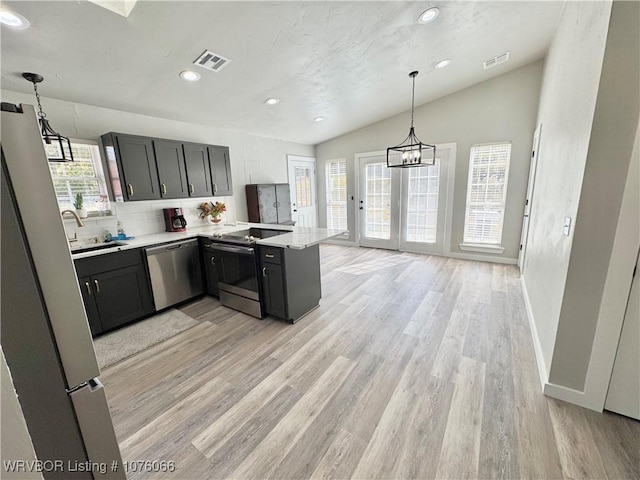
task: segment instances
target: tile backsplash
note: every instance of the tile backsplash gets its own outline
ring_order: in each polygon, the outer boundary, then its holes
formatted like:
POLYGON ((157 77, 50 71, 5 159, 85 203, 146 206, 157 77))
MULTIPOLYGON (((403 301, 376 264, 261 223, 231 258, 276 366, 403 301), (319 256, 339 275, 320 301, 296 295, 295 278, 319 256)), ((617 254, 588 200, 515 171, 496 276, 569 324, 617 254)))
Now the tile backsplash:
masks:
MULTIPOLYGON (((117 222, 120 221, 127 236, 139 236, 163 232, 166 231, 163 216, 163 209, 181 207, 187 223, 187 229, 200 226, 206 226, 208 221, 199 218, 198 205, 205 201, 211 201, 210 197, 209 198, 183 199, 118 203, 112 201, 111 205, 112 215, 101 217, 91 217, 84 220, 85 227, 78 227, 74 219, 69 215, 64 216, 64 225, 67 236, 71 238, 76 234, 80 243, 88 243, 91 238, 98 237, 102 242, 107 231, 115 237, 117 233, 117 222)), ((220 201, 226 204, 227 210, 222 216, 223 223, 233 223, 236 219, 232 210, 231 198, 217 197, 212 201, 220 201)))

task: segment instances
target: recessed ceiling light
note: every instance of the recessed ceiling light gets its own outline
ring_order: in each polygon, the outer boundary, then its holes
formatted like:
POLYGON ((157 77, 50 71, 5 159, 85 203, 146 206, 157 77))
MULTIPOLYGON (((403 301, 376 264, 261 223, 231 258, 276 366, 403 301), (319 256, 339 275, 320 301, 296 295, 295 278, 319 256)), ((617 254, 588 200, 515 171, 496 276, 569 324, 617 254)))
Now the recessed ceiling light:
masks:
POLYGON ((318 116, 320 117, 315 117, 314 120, 314 122, 320 122, 324 120, 324 117, 318 116))
POLYGON ((435 68, 438 69, 444 68, 450 64, 451 64, 451 59, 443 59, 435 64, 435 68))
POLYGON ((275 105, 279 103, 280 101, 279 99, 275 98, 267 98, 264 102, 265 104, 270 105, 275 105))
POLYGON ((198 81, 201 77, 199 73, 190 70, 187 70, 180 72, 180 77, 188 81, 198 81))
POLYGON ((425 24, 433 21, 438 17, 439 13, 439 8, 435 7, 431 7, 422 13, 419 18, 419 23, 425 24))
POLYGON ((14 29, 27 29, 30 25, 29 21, 21 15, 2 7, 0 10, 0 23, 14 29))

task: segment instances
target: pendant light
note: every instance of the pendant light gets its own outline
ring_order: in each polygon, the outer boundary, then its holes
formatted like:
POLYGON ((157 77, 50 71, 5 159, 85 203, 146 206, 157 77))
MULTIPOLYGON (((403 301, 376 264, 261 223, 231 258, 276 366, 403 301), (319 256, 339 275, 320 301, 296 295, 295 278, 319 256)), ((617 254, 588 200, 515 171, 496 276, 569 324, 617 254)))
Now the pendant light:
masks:
POLYGON ((416 137, 414 129, 414 113, 415 91, 415 78, 419 72, 415 71, 408 73, 413 82, 411 117, 411 124, 408 136, 397 146, 387 148, 387 168, 397 167, 402 168, 426 166, 435 165, 435 155, 436 149, 435 145, 424 144, 416 137))
POLYGON ((42 139, 46 145, 53 145, 56 147, 57 155, 51 156, 50 152, 47 152, 47 159, 51 162, 65 162, 74 161, 69 138, 57 133, 51 126, 46 118, 46 114, 43 112, 40 100, 40 96, 37 89, 37 84, 44 80, 43 76, 33 73, 24 72, 21 76, 33 84, 37 101, 39 122, 42 139))

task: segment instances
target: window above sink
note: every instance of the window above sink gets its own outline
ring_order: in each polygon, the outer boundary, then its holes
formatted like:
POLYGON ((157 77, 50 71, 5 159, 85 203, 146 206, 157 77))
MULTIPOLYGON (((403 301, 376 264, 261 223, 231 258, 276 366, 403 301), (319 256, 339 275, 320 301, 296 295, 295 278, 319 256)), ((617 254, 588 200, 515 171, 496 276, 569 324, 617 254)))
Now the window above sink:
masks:
MULTIPOLYGON (((105 176, 100 154, 100 150, 96 142, 75 139, 70 142, 75 162, 49 162, 49 168, 60 210, 70 209, 74 208, 73 202, 76 194, 81 193, 84 199, 84 208, 90 216, 98 216, 111 215, 111 209, 105 176)), ((48 156, 56 156, 55 145, 45 145, 45 151, 48 156)))

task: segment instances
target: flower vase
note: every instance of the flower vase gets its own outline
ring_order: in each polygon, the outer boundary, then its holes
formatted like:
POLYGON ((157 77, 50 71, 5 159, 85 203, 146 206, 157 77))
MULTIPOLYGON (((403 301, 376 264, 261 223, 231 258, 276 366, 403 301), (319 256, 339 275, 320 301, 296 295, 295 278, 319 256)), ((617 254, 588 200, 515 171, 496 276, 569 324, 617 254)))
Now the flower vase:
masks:
POLYGON ((221 220, 222 220, 220 216, 210 216, 209 218, 213 225, 217 225, 220 224, 221 220))

